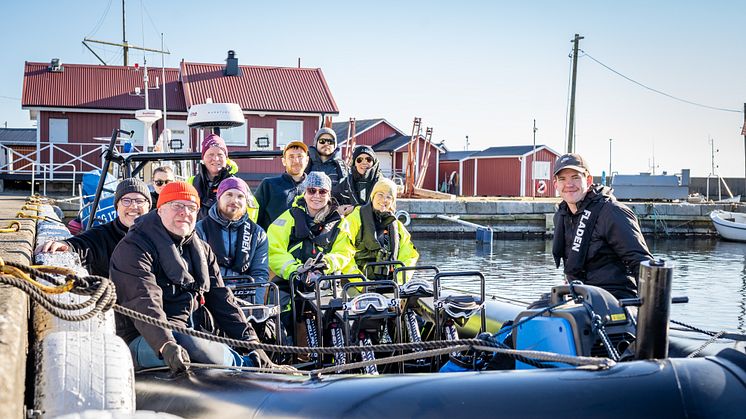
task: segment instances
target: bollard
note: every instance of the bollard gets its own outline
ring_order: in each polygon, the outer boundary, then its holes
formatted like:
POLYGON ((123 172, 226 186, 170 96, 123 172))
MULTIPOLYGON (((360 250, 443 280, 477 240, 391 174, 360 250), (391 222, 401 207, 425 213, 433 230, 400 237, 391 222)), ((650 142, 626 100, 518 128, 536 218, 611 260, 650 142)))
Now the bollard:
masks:
POLYGON ((636 344, 636 359, 665 359, 668 354, 668 331, 671 297, 673 264, 662 259, 654 261, 645 261, 640 264, 639 289, 642 304, 639 309, 636 344))

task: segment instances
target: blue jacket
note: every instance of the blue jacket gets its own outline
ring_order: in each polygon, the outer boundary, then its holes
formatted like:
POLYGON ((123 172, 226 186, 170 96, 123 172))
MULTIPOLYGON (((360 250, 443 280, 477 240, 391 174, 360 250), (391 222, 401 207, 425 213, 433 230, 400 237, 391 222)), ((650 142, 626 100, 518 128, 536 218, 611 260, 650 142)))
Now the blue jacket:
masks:
MULTIPOLYGON (((230 279, 235 276, 251 276, 255 283, 267 282, 269 277, 268 256, 268 244, 266 231, 249 219, 248 214, 244 214, 238 221, 228 221, 217 212, 217 205, 213 205, 208 212, 208 216, 197 223, 195 231, 202 240, 206 241, 217 255, 221 274, 224 279, 230 279), (240 271, 235 270, 233 263, 229 262, 239 258, 243 259, 244 255, 240 254, 242 248, 240 235, 244 225, 251 237, 247 251, 246 258, 249 262, 247 269, 240 271), (212 237, 209 231, 218 231, 222 232, 220 237, 212 237), (228 259, 220 256, 226 255, 228 259)), ((263 296, 263 292, 259 289, 256 296, 263 296)))
POLYGON ((295 182, 289 174, 283 173, 281 176, 266 178, 261 182, 256 191, 255 196, 259 209, 256 223, 266 231, 274 220, 291 207, 296 197, 302 194, 301 185, 302 182, 295 182))

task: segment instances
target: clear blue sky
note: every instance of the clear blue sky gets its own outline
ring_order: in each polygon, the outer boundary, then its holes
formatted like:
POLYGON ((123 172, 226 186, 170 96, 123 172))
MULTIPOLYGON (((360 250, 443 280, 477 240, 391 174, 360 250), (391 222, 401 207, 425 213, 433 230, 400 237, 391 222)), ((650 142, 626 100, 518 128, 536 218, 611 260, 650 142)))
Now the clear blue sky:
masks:
MULTIPOLYGON (((410 133, 413 116, 419 116, 451 150, 462 150, 468 134, 472 150, 501 145, 532 144, 532 120, 537 120, 537 142, 561 151, 565 149, 571 39, 576 32, 584 36, 580 49, 615 70, 654 89, 689 101, 739 112, 716 111, 676 101, 633 84, 582 55, 579 62, 576 113, 576 150, 589 158, 596 176, 609 167, 609 138, 612 142, 612 170, 622 173, 649 171, 654 155, 658 173, 690 168, 695 176, 706 176, 711 170, 709 137, 715 140, 720 175, 744 177, 743 105, 746 100, 746 1, 460 1, 296 2, 127 0, 127 41, 158 49, 162 31, 171 54, 165 64, 174 68, 180 60, 222 63, 229 48, 236 51, 241 64, 296 66, 299 56, 304 67, 321 67, 341 112, 339 120, 384 117, 404 131, 410 133)), ((80 44, 84 37, 121 42, 121 0, 25 1, 3 3, 0 31, 4 51, 0 71, 0 125, 6 120, 9 127, 32 127, 27 111, 20 110, 23 63, 59 57, 63 63, 98 63, 94 56, 80 44)), ((109 47, 96 49, 110 64, 121 64, 121 49, 109 47)), ((130 60, 142 63, 142 53, 132 52, 130 60)), ((160 56, 149 55, 149 63, 160 65, 160 56)))

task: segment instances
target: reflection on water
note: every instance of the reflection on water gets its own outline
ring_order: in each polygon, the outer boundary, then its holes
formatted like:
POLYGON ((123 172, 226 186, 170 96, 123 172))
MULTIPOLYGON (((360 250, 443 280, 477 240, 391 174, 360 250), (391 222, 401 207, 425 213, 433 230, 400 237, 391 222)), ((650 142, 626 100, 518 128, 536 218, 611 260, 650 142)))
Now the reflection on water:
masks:
MULTIPOLYGON (((654 240, 650 238, 648 243, 654 256, 675 262, 673 290, 673 296, 688 296, 691 302, 672 306, 671 318, 710 330, 722 330, 746 332, 746 244, 728 242, 712 239, 698 239, 654 240)), ((422 256, 419 265, 433 264, 443 271, 462 270, 480 270, 486 276, 487 293, 529 302, 535 300, 542 293, 563 282, 562 269, 555 269, 551 251, 551 241, 535 240, 500 240, 493 243, 492 250, 476 245, 473 240, 442 239, 418 239, 416 244, 422 256)), ((474 292, 479 290, 478 282, 472 279, 445 279, 443 284, 474 292)))

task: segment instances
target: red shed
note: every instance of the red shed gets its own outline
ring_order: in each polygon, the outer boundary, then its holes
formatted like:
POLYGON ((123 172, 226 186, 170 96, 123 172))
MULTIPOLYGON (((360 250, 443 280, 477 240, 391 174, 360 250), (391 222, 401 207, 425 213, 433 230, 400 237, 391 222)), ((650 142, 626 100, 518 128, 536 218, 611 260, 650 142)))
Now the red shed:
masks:
POLYGON ((537 145, 535 149, 531 144, 526 146, 514 146, 492 147, 483 151, 477 152, 463 159, 460 164, 462 168, 460 179, 463 184, 462 193, 466 196, 533 196, 550 197, 555 196, 551 178, 554 162, 560 154, 545 145, 537 145), (531 169, 534 156, 536 161, 533 183, 531 169))
POLYGON ((470 156, 480 151, 448 151, 440 155, 439 164, 439 177, 442 186, 438 190, 456 195, 464 195, 462 179, 463 167, 464 161, 470 156))

